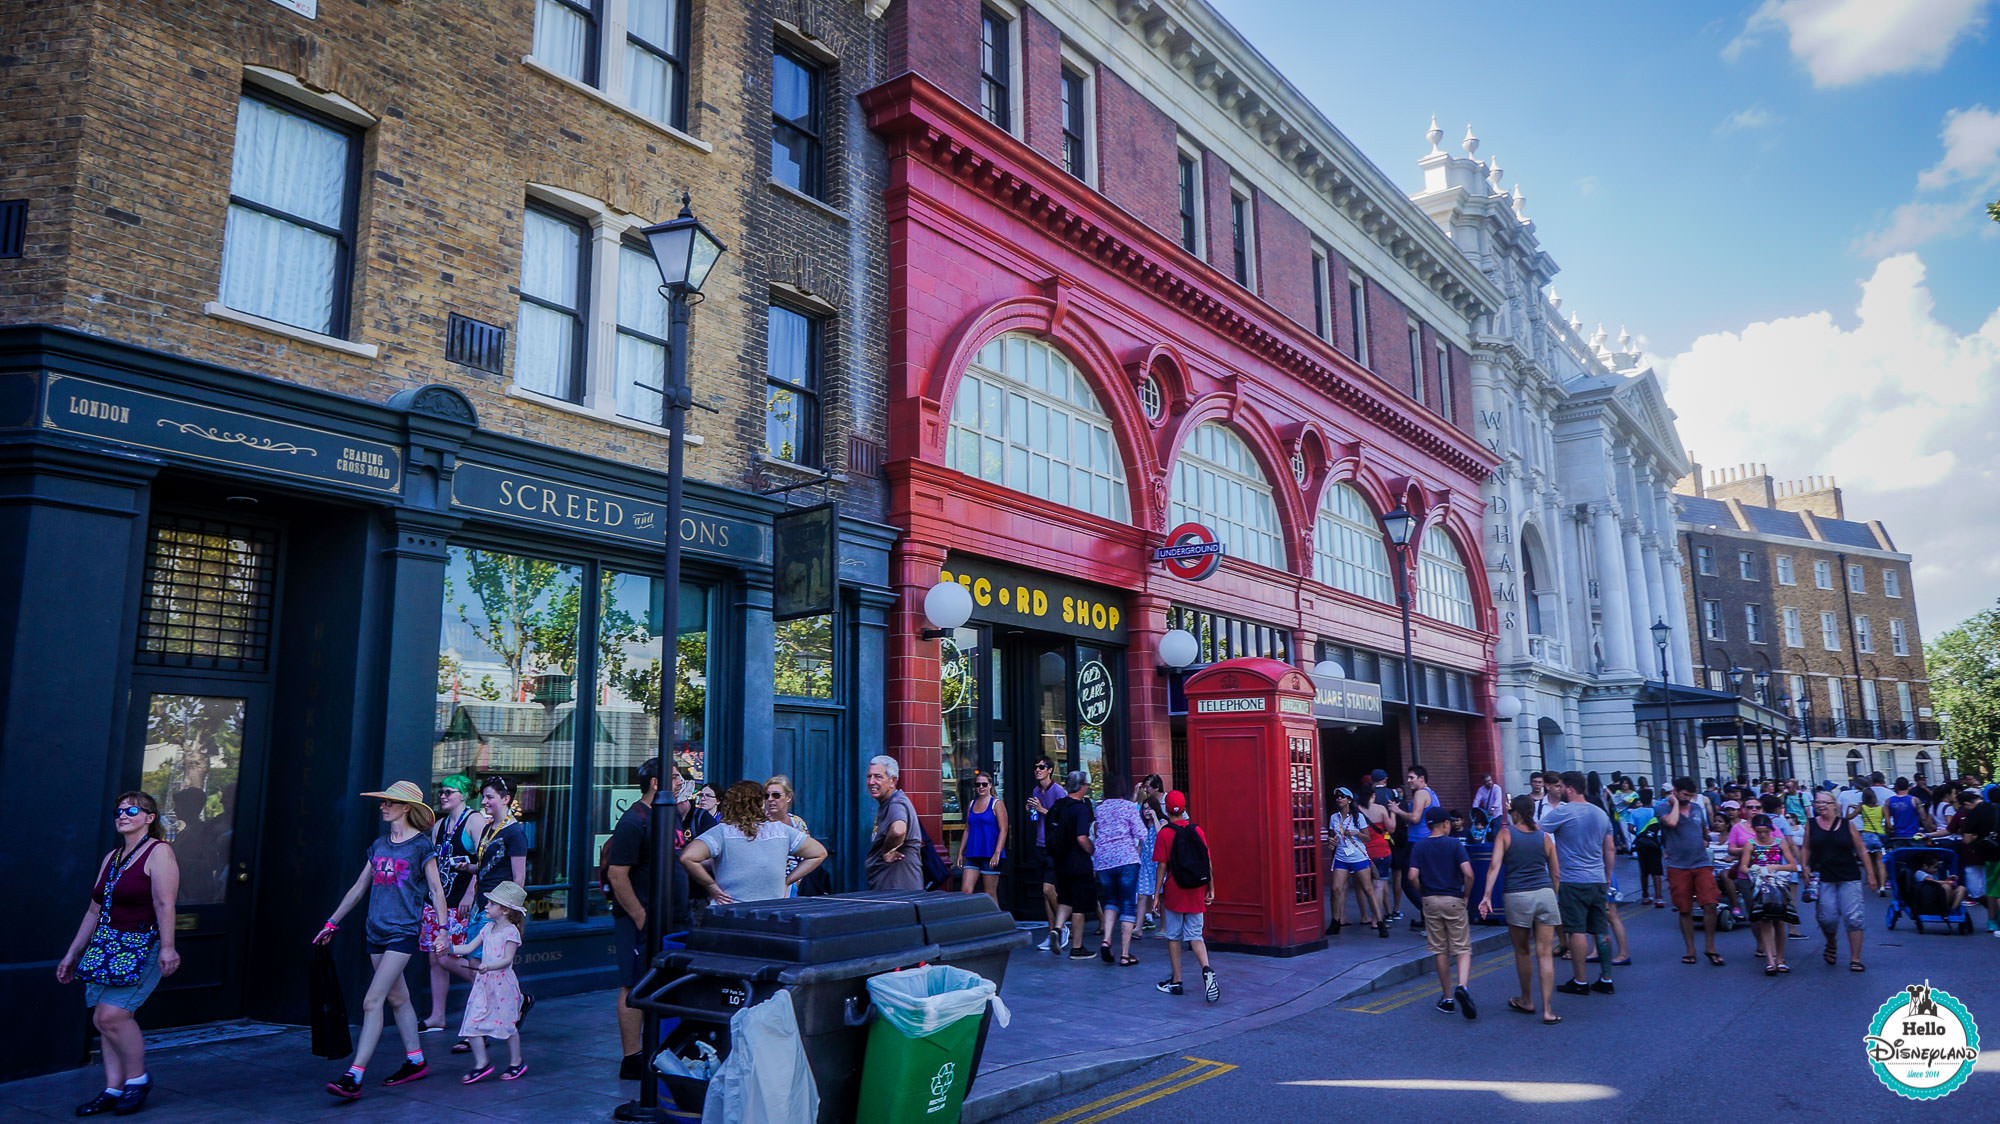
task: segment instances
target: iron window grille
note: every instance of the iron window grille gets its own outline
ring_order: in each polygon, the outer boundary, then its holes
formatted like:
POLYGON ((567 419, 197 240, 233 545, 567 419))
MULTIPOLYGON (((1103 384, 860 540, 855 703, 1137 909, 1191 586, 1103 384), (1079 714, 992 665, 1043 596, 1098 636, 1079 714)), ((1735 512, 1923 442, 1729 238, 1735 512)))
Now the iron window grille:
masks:
POLYGON ((255 672, 266 671, 270 657, 276 586, 277 539, 274 531, 198 517, 156 513, 150 525, 144 566, 137 657, 139 662, 168 667, 255 672))
POLYGON ((451 312, 448 322, 445 356, 448 361, 459 363, 489 373, 501 373, 504 367, 506 329, 451 312))

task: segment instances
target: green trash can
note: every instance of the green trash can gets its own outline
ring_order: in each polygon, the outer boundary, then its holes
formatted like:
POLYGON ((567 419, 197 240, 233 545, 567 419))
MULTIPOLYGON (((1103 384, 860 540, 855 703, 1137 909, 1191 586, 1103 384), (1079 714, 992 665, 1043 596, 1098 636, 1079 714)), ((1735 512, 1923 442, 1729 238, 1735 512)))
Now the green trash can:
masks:
POLYGON ((869 978, 867 986, 876 1016, 869 1029, 858 1106, 858 1118, 890 1124, 924 1124, 957 1121, 971 1079, 975 1046, 990 1005, 1003 1027, 1009 1017, 993 983, 973 972, 947 965, 928 965, 869 978))

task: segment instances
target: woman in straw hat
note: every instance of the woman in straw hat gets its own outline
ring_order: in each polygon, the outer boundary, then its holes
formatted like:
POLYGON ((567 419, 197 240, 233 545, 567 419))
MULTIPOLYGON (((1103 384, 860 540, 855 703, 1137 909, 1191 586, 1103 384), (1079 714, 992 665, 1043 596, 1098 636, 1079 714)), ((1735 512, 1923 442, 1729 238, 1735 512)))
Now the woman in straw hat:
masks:
POLYGON ((364 1002, 362 1030, 352 1065, 325 1088, 333 1095, 350 1100, 359 1098, 366 1065, 371 1061, 382 1032, 384 1001, 391 1009, 406 1052, 406 1063, 382 1082, 394 1087, 429 1075, 419 1040, 418 1021, 404 976, 406 966, 417 953, 426 889, 435 914, 444 917, 447 908, 436 862, 435 847, 427 834, 435 818, 422 789, 410 781, 398 781, 381 791, 360 794, 379 799, 385 831, 370 844, 364 869, 313 940, 318 945, 330 940, 340 921, 367 895, 368 901, 365 935, 373 972, 364 1002))

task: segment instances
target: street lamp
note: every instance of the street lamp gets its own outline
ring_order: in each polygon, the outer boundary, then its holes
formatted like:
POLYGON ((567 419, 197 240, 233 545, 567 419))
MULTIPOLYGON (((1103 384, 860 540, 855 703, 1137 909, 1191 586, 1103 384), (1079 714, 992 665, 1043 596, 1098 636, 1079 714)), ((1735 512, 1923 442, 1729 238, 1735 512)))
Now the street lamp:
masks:
POLYGON ((1172 671, 1178 671, 1195 662, 1200 653, 1199 640, 1189 631, 1175 627, 1162 633, 1157 648, 1157 656, 1162 666, 1172 671))
POLYGON ((1381 518, 1390 541, 1397 547, 1398 565, 1397 599, 1400 608, 1403 637, 1403 687, 1409 721, 1410 751, 1410 767, 1420 765, 1419 738, 1414 681, 1410 585, 1408 550, 1417 520, 1404 508, 1400 506, 1381 518))
POLYGON ((1672 629, 1661 616, 1650 629, 1656 649, 1661 677, 1664 720, 1667 739, 1667 754, 1670 768, 1674 767, 1676 759, 1674 729, 1671 705, 1671 685, 1667 651, 1672 629))
POLYGON ((922 631, 921 638, 925 640, 942 639, 951 635, 969 619, 973 606, 971 594, 963 585, 954 581, 940 581, 925 592, 923 610, 927 621, 932 627, 922 631))
MULTIPOLYGON (((687 344, 689 309, 701 300, 701 289, 725 247, 693 216, 686 191, 677 217, 643 230, 664 284, 661 291, 669 303, 669 327, 662 421, 668 428, 668 491, 663 542, 659 736, 661 765, 660 789, 654 799, 650 821, 653 855, 651 910, 648 916, 648 960, 662 952, 674 919, 672 875, 678 864, 674 819, 679 814, 672 795, 678 780, 673 751, 679 625, 678 598, 680 580, 685 418, 694 401, 687 383, 687 344)), ((663 1121, 669 1118, 659 1104, 659 1080, 649 1072, 641 1083, 639 1100, 619 1105, 614 1118, 629 1121, 663 1121)), ((643 1049, 649 1060, 659 1041, 659 1014, 649 1007, 644 1010, 643 1049)))

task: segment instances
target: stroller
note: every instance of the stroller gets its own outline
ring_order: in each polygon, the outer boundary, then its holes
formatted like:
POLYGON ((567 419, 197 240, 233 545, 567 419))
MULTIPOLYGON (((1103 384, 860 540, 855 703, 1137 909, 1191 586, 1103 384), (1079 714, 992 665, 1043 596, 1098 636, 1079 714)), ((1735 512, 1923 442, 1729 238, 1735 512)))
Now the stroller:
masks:
POLYGON ((1916 882, 1913 877, 1915 871, 1932 860, 1940 862, 1940 875, 1963 881, 1961 860, 1957 852, 1949 848, 1908 846, 1885 850, 1884 861, 1890 888, 1890 899, 1886 921, 1887 927, 1893 930, 1900 915, 1908 914, 1919 933, 1923 932, 1926 921, 1969 936, 1973 931, 1972 921, 1963 904, 1948 912, 1938 912, 1944 905, 1941 888, 1916 882))

